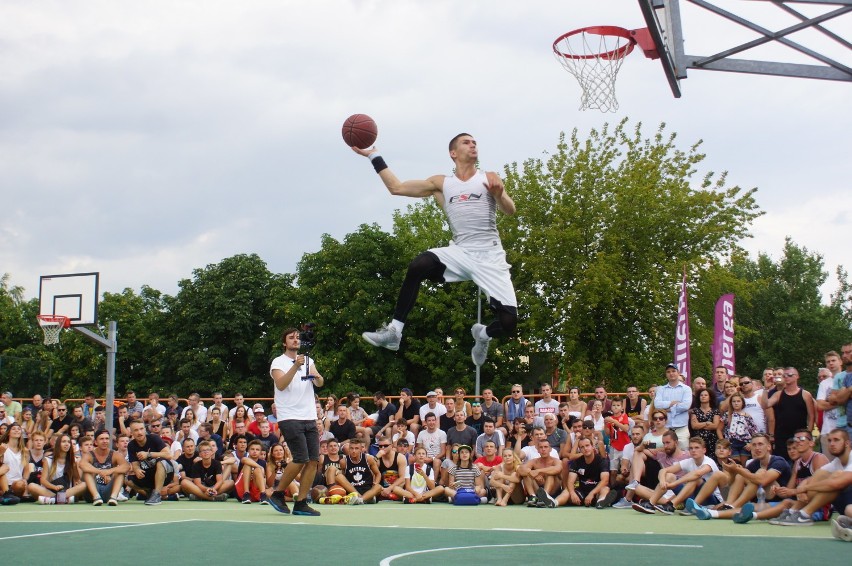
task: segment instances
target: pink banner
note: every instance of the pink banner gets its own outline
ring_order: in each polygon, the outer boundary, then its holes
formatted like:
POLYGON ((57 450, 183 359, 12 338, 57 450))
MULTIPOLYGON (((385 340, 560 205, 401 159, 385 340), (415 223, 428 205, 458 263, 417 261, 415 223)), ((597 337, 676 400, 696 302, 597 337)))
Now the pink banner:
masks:
POLYGON ((685 383, 691 386, 691 370, 690 351, 689 326, 687 296, 687 284, 686 273, 684 272, 681 292, 679 297, 676 330, 675 335, 674 362, 678 369, 679 373, 685 377, 685 383))
POLYGON ((720 297, 716 303, 715 312, 714 335, 712 350, 714 368, 721 366, 726 368, 729 375, 733 375, 735 371, 734 323, 734 303, 735 295, 727 294, 720 297))

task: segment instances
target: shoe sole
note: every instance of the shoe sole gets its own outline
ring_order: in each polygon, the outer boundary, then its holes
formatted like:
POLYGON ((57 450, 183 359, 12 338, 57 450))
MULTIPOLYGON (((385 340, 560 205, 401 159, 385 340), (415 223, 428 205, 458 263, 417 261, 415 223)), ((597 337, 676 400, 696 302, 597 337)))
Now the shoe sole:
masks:
POLYGON ((536 495, 538 499, 538 502, 542 503, 545 508, 556 508, 556 503, 552 496, 544 490, 545 489, 541 487, 537 489, 536 495))
POLYGON ((271 500, 269 500, 269 505, 275 510, 280 513, 285 514, 290 514, 290 510, 289 509, 286 505, 282 507, 277 504, 271 500))
POLYGON ((399 344, 391 345, 382 344, 375 341, 368 337, 366 332, 362 334, 362 338, 367 342, 373 346, 378 347, 382 347, 392 351, 399 351, 399 344))
POLYGON ((661 514, 666 515, 673 515, 674 511, 669 511, 665 509, 660 506, 654 506, 654 509, 661 514))
POLYGON ((831 521, 831 532, 833 537, 847 542, 852 542, 852 528, 843 527, 836 519, 831 521))
POLYGON ((301 516, 321 516, 320 512, 316 511, 312 512, 306 511, 295 510, 291 513, 294 515, 301 516))
POLYGON ((163 501, 151 502, 146 501, 145 504, 145 505, 152 506, 160 505, 162 502, 163 501))
POLYGON ((656 512, 652 509, 648 509, 638 504, 635 504, 630 507, 634 510, 641 513, 646 514, 652 515, 656 512))

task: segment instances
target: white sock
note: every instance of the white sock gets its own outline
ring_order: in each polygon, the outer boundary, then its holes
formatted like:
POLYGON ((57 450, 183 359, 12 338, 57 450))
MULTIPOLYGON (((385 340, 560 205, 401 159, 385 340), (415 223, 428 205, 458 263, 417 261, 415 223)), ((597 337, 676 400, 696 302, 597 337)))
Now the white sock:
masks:
POLYGON ((752 514, 752 518, 755 520, 758 520, 759 518, 757 512, 753 512, 752 514))
POLYGON ((712 518, 714 518, 718 519, 719 517, 719 512, 716 510, 708 510, 709 513, 712 518))
POLYGON ((401 336, 403 329, 405 323, 395 319, 393 319, 390 323, 389 327, 390 326, 397 330, 397 331, 401 336))
POLYGON ((800 515, 805 519, 810 518, 810 514, 805 512, 804 509, 800 509, 802 510, 799 510, 800 515))

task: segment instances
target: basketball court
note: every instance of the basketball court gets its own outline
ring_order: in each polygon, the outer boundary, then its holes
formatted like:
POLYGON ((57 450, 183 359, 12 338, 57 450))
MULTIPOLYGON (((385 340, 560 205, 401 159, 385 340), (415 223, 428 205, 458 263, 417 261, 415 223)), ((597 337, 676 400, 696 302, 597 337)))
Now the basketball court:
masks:
POLYGON ((757 560, 775 564, 808 563, 847 564, 849 545, 831 537, 828 522, 805 528, 771 526, 763 522, 738 525, 730 521, 699 521, 692 517, 644 515, 628 510, 498 508, 493 506, 457 507, 446 504, 412 505, 390 502, 360 506, 316 506, 323 516, 310 519, 279 514, 269 507, 255 504, 189 502, 184 500, 149 508, 138 500, 98 509, 86 504, 47 507, 27 504, 4 508, 0 516, 0 540, 6 556, 26 557, 29 564, 90 564, 94 556, 111 564, 139 564, 147 552, 155 562, 171 557, 183 564, 206 562, 217 556, 231 560, 239 556, 251 562, 286 559, 287 563, 326 563, 338 559, 350 564, 419 564, 428 561, 444 564, 465 564, 484 559, 493 564, 556 563, 575 560, 578 555, 615 563, 628 557, 631 564, 682 565, 686 559, 700 565, 757 560))

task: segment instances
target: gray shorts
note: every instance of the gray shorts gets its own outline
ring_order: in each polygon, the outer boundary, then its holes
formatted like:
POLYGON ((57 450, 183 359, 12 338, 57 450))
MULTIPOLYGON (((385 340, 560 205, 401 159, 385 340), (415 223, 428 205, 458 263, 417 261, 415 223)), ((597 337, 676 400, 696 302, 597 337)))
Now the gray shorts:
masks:
POLYGON ((312 461, 319 461, 319 439, 317 429, 317 424, 315 420, 283 420, 278 422, 279 429, 284 436, 293 458, 294 463, 302 464, 312 461))

